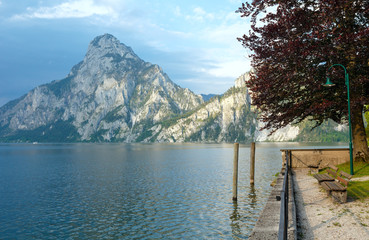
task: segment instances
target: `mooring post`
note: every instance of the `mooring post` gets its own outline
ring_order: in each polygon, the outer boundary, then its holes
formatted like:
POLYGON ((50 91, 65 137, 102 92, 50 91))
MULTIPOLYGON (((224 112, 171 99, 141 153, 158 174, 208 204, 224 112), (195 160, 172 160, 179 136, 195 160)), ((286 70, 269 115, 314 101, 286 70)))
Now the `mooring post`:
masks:
POLYGON ((237 197, 238 179, 238 159, 239 147, 239 143, 235 143, 234 146, 234 153, 233 170, 233 201, 237 201, 237 197))
POLYGON ((254 184, 255 165, 255 142, 253 142, 251 143, 250 156, 250 184, 254 184))

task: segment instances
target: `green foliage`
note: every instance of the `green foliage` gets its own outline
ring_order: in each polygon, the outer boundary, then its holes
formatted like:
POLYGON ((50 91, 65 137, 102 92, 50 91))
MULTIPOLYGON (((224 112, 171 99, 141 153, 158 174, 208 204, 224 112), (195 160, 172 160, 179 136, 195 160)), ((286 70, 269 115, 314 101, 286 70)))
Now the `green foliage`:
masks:
POLYGON ((7 103, 3 106, 0 109, 0 113, 5 112, 13 108, 14 107, 27 96, 26 94, 21 97, 17 99, 11 101, 7 103))
POLYGON ((172 116, 171 117, 164 120, 160 123, 164 128, 168 128, 173 125, 177 123, 180 119, 184 119, 189 117, 201 108, 202 105, 194 109, 183 114, 179 114, 172 116))
POLYGON ((117 53, 109 53, 103 56, 105 57, 114 59, 113 60, 113 62, 118 63, 122 61, 123 59, 124 61, 124 57, 117 53))
POLYGON ((147 138, 151 137, 152 135, 152 131, 147 129, 145 129, 139 136, 136 140, 136 142, 141 142, 145 140, 147 138))
POLYGON ((369 181, 360 181, 362 182, 356 181, 351 181, 347 190, 348 194, 348 196, 352 197, 355 199, 359 199, 363 200, 364 199, 369 198, 369 181))
POLYGON ((152 130, 149 129, 153 126, 153 124, 152 120, 148 119, 146 119, 136 124, 133 129, 133 132, 140 132, 141 134, 136 138, 136 142, 141 142, 147 138, 152 136, 152 130))
MULTIPOLYGON (((354 162, 354 178, 352 178, 348 186, 348 196, 350 196, 354 198, 355 199, 364 199, 369 197, 369 181, 355 181, 355 177, 358 177, 369 176, 369 164, 364 162, 354 162)), ((343 171, 347 173, 350 173, 350 162, 346 162, 337 166, 339 169, 339 171, 343 171)))
POLYGON ((108 129, 101 129, 97 131, 91 135, 91 138, 89 142, 103 142, 107 141, 103 138, 103 135, 109 131, 108 129))
POLYGON ((164 128, 167 128, 177 123, 179 119, 184 119, 189 117, 200 109, 203 108, 207 107, 206 106, 214 101, 221 101, 222 99, 227 97, 233 94, 244 91, 246 94, 246 88, 238 88, 232 87, 232 88, 228 90, 225 94, 221 95, 216 95, 212 97, 209 101, 203 103, 197 107, 189 111, 182 114, 178 114, 170 117, 171 118, 166 119, 163 121, 161 123, 164 128))
POLYGON ((71 81, 73 77, 68 77, 58 81, 54 81, 49 84, 43 85, 46 86, 55 94, 55 96, 60 97, 65 93, 70 93, 71 89, 71 81))
POLYGON ((113 110, 107 113, 105 116, 102 120, 108 122, 106 123, 115 122, 117 120, 121 119, 123 117, 120 115, 118 115, 118 113, 123 107, 123 105, 121 105, 117 107, 113 110))
MULTIPOLYGON (((143 69, 140 75, 142 77, 143 77, 149 73, 151 71, 155 70, 155 66, 157 65, 149 65, 149 66, 143 69)), ((143 81, 143 78, 140 79, 143 81)))
MULTIPOLYGON (((9 128, 9 122, 7 125, 1 126, 0 124, 0 136, 9 136, 7 135, 11 134, 11 130, 9 128)), ((6 138, 3 137, 0 137, 0 142, 6 142, 4 141, 2 140, 6 138)))
POLYGON ((299 126, 302 130, 294 141, 307 142, 348 142, 348 130, 344 131, 343 132, 334 130, 334 127, 337 125, 331 120, 330 120, 323 122, 320 126, 313 128, 316 124, 314 121, 306 120, 296 125, 299 126))
MULTIPOLYGON (((358 162, 354 161, 353 166, 354 164, 354 176, 357 177, 365 176, 369 176, 369 164, 364 162, 358 162)), ((346 163, 338 165, 339 170, 341 170, 347 173, 350 173, 350 162, 346 162, 346 163)))
POLYGON ((367 124, 365 130, 366 130, 366 134, 368 142, 368 146, 369 144, 369 111, 366 111, 364 116, 367 124))
POLYGON ((214 97, 219 95, 213 94, 201 94, 202 97, 204 101, 205 102, 211 101, 210 100, 214 97))
POLYGON ((33 130, 18 130, 13 134, 9 136, 1 137, 0 140, 2 142, 75 142, 80 140, 80 136, 76 129, 72 123, 72 120, 65 121, 61 120, 56 121, 56 122, 39 127, 33 130))
POLYGON ((221 131, 221 129, 218 124, 214 124, 218 116, 218 115, 214 116, 210 116, 209 118, 207 118, 203 127, 193 134, 185 139, 185 141, 195 142, 202 141, 202 135, 204 131, 205 135, 206 136, 204 136, 206 140, 215 141, 219 135, 221 131))
POLYGON ((246 142, 247 139, 246 136, 240 127, 241 126, 234 125, 236 124, 231 123, 227 129, 228 133, 225 137, 227 142, 231 142, 236 140, 237 138, 237 142, 246 142))
POLYGON ((234 86, 233 86, 222 95, 218 96, 220 100, 221 99, 226 98, 230 96, 231 95, 233 95, 240 92, 244 92, 246 95, 246 89, 247 91, 246 87, 244 88, 237 88, 234 86))

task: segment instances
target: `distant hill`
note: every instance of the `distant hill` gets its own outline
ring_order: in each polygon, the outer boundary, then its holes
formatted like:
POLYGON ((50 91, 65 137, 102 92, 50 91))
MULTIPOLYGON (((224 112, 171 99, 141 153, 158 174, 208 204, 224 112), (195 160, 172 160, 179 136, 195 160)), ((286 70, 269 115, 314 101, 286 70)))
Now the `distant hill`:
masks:
POLYGON ((208 101, 213 97, 218 96, 217 94, 201 94, 202 97, 205 102, 208 101))
POLYGON ((257 110, 252 107, 249 93, 245 83, 248 79, 247 73, 235 80, 235 85, 221 95, 197 95, 188 89, 176 85, 158 65, 146 62, 138 57, 131 48, 121 43, 112 35, 106 34, 92 39, 84 59, 73 67, 66 78, 36 87, 25 95, 8 103, 0 108, 0 141, 5 142, 165 142, 227 142, 274 141, 291 141, 295 140, 306 141, 343 141, 348 131, 331 121, 319 128, 311 131, 308 122, 282 129, 270 136, 268 131, 259 131, 262 123, 257 120, 257 110))

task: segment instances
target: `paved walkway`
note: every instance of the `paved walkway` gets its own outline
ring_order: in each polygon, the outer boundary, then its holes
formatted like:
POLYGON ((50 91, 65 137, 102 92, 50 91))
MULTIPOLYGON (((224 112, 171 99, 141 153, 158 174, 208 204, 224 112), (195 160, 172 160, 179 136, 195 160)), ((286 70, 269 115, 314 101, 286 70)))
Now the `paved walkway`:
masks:
MULTIPOLYGON (((250 236, 249 240, 273 240, 278 239, 279 223, 280 221, 281 201, 277 201, 276 196, 281 196, 281 191, 283 187, 283 180, 284 176, 280 173, 277 179, 276 178, 276 183, 271 192, 264 208, 259 217, 258 221, 255 226, 250 236)), ((292 185, 293 187, 291 176, 289 179, 289 200, 288 207, 289 205, 288 230, 288 239, 295 239, 296 233, 296 213, 294 201, 293 190, 292 185)))
POLYGON ((364 201, 356 200, 354 201, 348 197, 348 202, 343 204, 335 203, 320 186, 316 180, 305 171, 295 171, 294 177, 295 197, 297 211, 297 239, 319 239, 326 240, 333 239, 337 240, 342 239, 355 239, 362 240, 369 239, 369 200, 364 201))

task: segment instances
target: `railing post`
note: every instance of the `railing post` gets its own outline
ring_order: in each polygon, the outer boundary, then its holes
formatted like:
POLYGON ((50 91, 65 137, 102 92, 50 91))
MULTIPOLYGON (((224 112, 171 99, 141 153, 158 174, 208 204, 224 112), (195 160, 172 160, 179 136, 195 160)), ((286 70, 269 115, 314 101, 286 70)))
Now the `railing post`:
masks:
POLYGON ((233 201, 237 201, 237 197, 238 179, 238 159, 239 147, 239 143, 235 143, 234 146, 234 152, 233 169, 233 198, 232 196, 233 201))
POLYGON ((288 196, 289 188, 289 170, 290 166, 289 165, 290 161, 290 157, 289 152, 287 149, 285 152, 285 164, 286 162, 285 171, 283 185, 283 187, 281 193, 281 203, 280 220, 278 238, 280 240, 287 240, 288 226, 288 208, 289 194, 288 196))
POLYGON ((250 184, 254 184, 255 165, 255 142, 253 142, 251 143, 250 154, 250 184))

